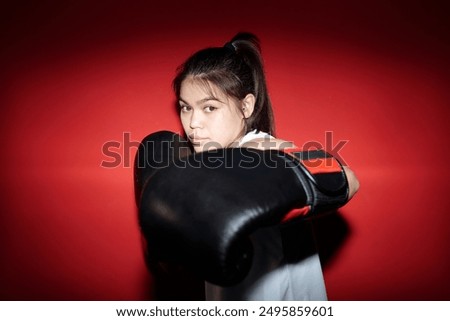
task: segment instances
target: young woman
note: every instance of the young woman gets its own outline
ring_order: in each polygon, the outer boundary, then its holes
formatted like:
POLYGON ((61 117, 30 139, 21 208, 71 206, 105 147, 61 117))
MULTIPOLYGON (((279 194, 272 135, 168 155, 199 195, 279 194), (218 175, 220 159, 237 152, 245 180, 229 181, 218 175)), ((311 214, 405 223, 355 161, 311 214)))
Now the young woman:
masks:
MULTIPOLYGON (((253 34, 239 33, 224 46, 204 49, 199 51, 187 59, 179 68, 172 85, 179 103, 181 122, 187 137, 196 153, 220 148, 245 147, 260 149, 283 149, 296 147, 291 143, 275 137, 273 113, 267 89, 259 42, 253 34)), ((229 287, 221 287, 206 282, 206 300, 326 300, 327 298, 321 267, 309 220, 304 220, 288 227, 282 225, 260 229, 251 236, 252 242, 255 249, 252 267, 247 277, 237 285, 229 287)), ((359 183, 354 174, 348 167, 344 167, 349 187, 349 200, 359 188, 359 183)))

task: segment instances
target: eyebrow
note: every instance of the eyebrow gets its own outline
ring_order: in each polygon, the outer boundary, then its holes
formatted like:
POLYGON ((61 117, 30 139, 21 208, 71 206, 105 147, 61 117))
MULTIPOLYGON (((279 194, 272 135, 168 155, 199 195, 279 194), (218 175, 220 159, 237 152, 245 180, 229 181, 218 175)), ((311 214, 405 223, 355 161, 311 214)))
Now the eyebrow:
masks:
MULTIPOLYGON (((212 96, 207 96, 209 97, 206 97, 198 101, 197 100, 197 104, 201 104, 212 100, 212 101, 216 101, 221 103, 225 103, 223 102, 217 98, 212 96)), ((185 100, 180 97, 179 100, 179 101, 184 103, 185 104, 189 105, 185 100)))

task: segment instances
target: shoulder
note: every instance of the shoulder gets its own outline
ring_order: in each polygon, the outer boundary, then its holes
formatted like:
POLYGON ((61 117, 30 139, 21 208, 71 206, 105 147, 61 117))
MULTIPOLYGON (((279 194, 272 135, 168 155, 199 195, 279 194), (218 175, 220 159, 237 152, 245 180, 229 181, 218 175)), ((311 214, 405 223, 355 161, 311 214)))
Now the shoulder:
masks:
POLYGON ((275 150, 291 149, 296 147, 292 142, 281 139, 276 138, 269 134, 265 132, 257 130, 252 130, 243 137, 238 145, 240 147, 257 149, 262 150, 277 149, 275 150))

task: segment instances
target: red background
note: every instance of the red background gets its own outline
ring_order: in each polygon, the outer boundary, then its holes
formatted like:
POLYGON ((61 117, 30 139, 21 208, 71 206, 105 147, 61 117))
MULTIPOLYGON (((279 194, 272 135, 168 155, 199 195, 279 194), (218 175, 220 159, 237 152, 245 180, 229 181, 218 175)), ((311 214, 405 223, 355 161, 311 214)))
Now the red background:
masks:
POLYGON ((449 24, 444 6, 436 2, 339 1, 316 4, 298 1, 229 1, 224 2, 194 1, 152 3, 147 1, 114 1, 85 3, 77 1, 1 4, 0 92, 1 126, 0 299, 13 300, 150 300, 151 277, 144 266, 133 198, 132 170, 127 162, 133 161, 135 149, 123 145, 123 134, 128 133, 134 142, 151 132, 162 129, 180 130, 177 117, 172 107, 174 99, 170 86, 176 67, 191 53, 206 46, 220 46, 240 30, 255 32, 262 41, 269 88, 275 109, 278 137, 294 141, 298 146, 308 141, 317 141, 325 145, 325 131, 333 131, 333 146, 342 140, 349 140, 339 153, 358 175, 361 183, 360 193, 341 211, 341 220, 319 230, 320 242, 334 249, 322 247, 323 256, 327 258, 324 270, 330 300, 450 300, 450 239, 448 146, 449 122, 449 24), (102 155, 102 146, 109 141, 121 142, 122 165, 115 168, 100 167, 102 161, 112 162, 113 158, 102 155), (336 234, 334 227, 345 230, 345 235, 335 247, 326 236, 336 234))

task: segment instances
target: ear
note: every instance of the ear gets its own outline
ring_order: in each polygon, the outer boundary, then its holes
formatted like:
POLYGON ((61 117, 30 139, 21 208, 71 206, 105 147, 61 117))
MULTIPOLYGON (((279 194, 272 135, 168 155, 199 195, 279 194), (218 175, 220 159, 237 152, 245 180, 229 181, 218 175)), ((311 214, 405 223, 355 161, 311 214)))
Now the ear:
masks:
POLYGON ((245 118, 249 118, 252 114, 253 113, 256 99, 254 95, 252 94, 247 94, 247 95, 241 102, 241 107, 245 118))

